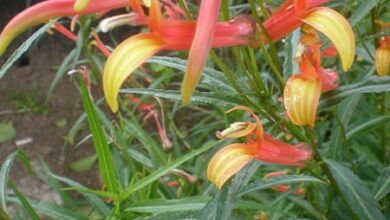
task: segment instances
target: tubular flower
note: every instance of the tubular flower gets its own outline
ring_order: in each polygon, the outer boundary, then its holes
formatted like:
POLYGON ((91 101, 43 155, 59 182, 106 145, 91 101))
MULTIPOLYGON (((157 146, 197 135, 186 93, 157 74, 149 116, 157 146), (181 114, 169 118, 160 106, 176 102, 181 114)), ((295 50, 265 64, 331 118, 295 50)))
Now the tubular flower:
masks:
POLYGON ((284 104, 287 116, 294 124, 302 126, 303 125, 307 125, 314 127, 316 119, 316 114, 321 92, 329 91, 335 89, 338 85, 338 74, 334 71, 325 69, 321 67, 321 57, 320 52, 321 42, 318 36, 313 32, 312 28, 306 26, 302 29, 305 32, 301 38, 301 44, 297 47, 301 48, 302 55, 298 55, 300 58, 300 68, 301 72, 292 76, 287 82, 284 91, 284 104))
POLYGON ((385 37, 380 40, 380 46, 377 48, 375 56, 375 61, 376 71, 379 76, 385 76, 389 74, 390 60, 390 37, 385 37))
POLYGON ((287 82, 284 91, 284 105, 286 109, 287 116, 294 124, 299 125, 308 125, 314 127, 316 116, 317 109, 321 92, 321 82, 318 76, 316 76, 313 69, 309 67, 311 69, 301 68, 301 73, 296 74, 291 77, 287 82))
POLYGON ((65 16, 69 16, 79 14, 88 14, 125 7, 128 3, 127 0, 112 0, 108 1, 104 0, 91 0, 90 2, 84 10, 80 12, 75 11, 73 7, 75 2, 72 0, 47 0, 49 1, 44 1, 26 9, 13 18, 5 27, 2 31, 0 35, 0 56, 4 53, 6 49, 12 40, 17 36, 30 28, 40 24, 45 23, 52 19, 65 16))
MULTIPOLYGON (((145 33, 133 36, 119 45, 108 59, 103 72, 103 87, 106 100, 112 111, 116 112, 118 108, 117 98, 120 87, 128 76, 150 57, 161 50, 185 50, 190 48, 197 31, 196 21, 180 20, 171 18, 165 19, 161 13, 158 0, 152 0, 151 3, 148 17, 145 16, 132 21, 138 21, 138 25, 147 24, 151 32, 147 34, 145 33), (147 35, 148 40, 144 40, 147 35)), ((241 18, 227 22, 219 22, 215 24, 215 30, 211 38, 210 43, 212 47, 216 47, 236 45, 244 45, 249 44, 250 40, 249 36, 253 33, 252 21, 241 18)), ((138 14, 143 14, 138 7, 135 0, 131 5, 138 14)), ((202 55, 195 53, 196 57, 190 58, 189 64, 196 59, 200 59, 202 55)), ((186 77, 186 82, 193 81, 193 77, 186 77)), ((182 88, 189 88, 185 82, 182 88)), ((201 37, 204 37, 202 29, 201 37)), ((201 53, 208 53, 208 50, 201 53)), ((198 63, 198 67, 203 66, 198 63)), ((111 26, 107 24, 102 26, 111 26)))
POLYGON ((349 69, 353 62, 355 51, 355 41, 354 34, 347 20, 337 12, 329 8, 323 7, 315 7, 317 6, 330 1, 331 0, 287 0, 270 18, 265 21, 264 26, 268 32, 272 40, 277 40, 285 36, 300 26, 304 23, 309 25, 329 38, 336 48, 340 55, 344 72, 349 69))
MULTIPOLYGON (((118 110, 117 94, 123 82, 132 72, 113 73, 119 68, 123 71, 129 70, 134 71, 149 57, 161 50, 190 50, 188 66, 182 86, 183 103, 188 104, 192 93, 197 84, 206 61, 209 48, 245 45, 256 46, 254 22, 246 17, 240 16, 230 22, 217 22, 220 0, 210 1, 202 0, 198 21, 181 20, 177 19, 184 13, 168 0, 163 0, 168 11, 169 18, 165 18, 161 13, 158 0, 145 1, 135 0, 82 0, 48 0, 25 10, 8 23, 0 36, 0 55, 4 52, 9 43, 19 34, 31 27, 48 21, 56 17, 102 12, 130 5, 134 13, 129 16, 116 17, 102 26, 107 27, 106 31, 119 25, 125 24, 134 25, 147 25, 152 35, 147 35, 149 40, 143 42, 141 37, 136 37, 132 40, 126 40, 116 49, 122 52, 115 52, 108 58, 112 60, 121 59, 114 62, 120 65, 104 69, 104 84, 116 83, 119 85, 104 85, 104 93, 109 106, 114 112, 118 110), (149 42, 159 42, 159 48, 149 52, 142 50, 136 40, 140 40, 144 43, 149 42), (125 56, 124 51, 130 52, 127 48, 139 49, 131 50, 131 54, 141 54, 132 56, 138 59, 130 63, 125 56), (75 3, 80 1, 87 6, 79 12, 74 10, 75 3), (149 15, 145 14, 141 2, 146 6, 150 6, 149 15), (128 68, 121 66, 127 64, 135 65, 128 68), (116 78, 111 81, 111 77, 116 78)), ((336 12, 328 8, 318 6, 331 0, 287 0, 270 18, 265 21, 264 25, 272 40, 279 40, 303 24, 307 23, 323 33, 333 42, 339 53, 342 60, 344 71, 349 68, 354 56, 354 38, 353 33, 346 20, 336 12)), ((267 43, 267 38, 263 37, 264 43, 267 43)))
MULTIPOLYGON (((233 131, 229 127, 227 131, 222 131, 221 134, 235 134, 231 137, 241 137, 245 136, 247 139, 247 143, 234 143, 223 148, 213 156, 208 166, 207 171, 208 179, 216 185, 220 189, 229 178, 235 174, 247 164, 254 159, 270 163, 285 165, 302 167, 312 156, 311 152, 304 144, 300 144, 293 146, 280 141, 263 132, 263 128, 257 116, 249 109, 243 106, 239 106, 227 112, 235 110, 243 110, 249 112, 255 120, 255 123, 245 122, 242 124, 247 126, 238 126, 241 128, 233 131)), ((229 137, 226 135, 222 137, 229 137)))

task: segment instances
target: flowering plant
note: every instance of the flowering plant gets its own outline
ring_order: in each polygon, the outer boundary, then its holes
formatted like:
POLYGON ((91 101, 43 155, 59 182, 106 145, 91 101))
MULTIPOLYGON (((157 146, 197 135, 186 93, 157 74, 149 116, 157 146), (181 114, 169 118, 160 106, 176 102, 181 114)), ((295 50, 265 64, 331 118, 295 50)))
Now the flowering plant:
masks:
POLYGON ((46 217, 56 219, 233 219, 274 219, 295 218, 334 219, 385 219, 390 215, 389 196, 389 149, 387 132, 389 125, 388 94, 389 88, 390 47, 388 7, 387 0, 369 1, 293 0, 278 1, 164 0, 46 0, 27 8, 12 18, 0 31, 0 58, 8 58, 0 72, 0 79, 30 47, 32 52, 47 53, 32 46, 46 33, 52 35, 59 34, 74 48, 64 60, 48 91, 49 98, 65 72, 74 83, 83 105, 82 112, 66 138, 66 145, 82 146, 89 143, 94 146, 90 151, 91 156, 72 163, 68 167, 79 172, 98 171, 92 184, 84 186, 69 178, 50 173, 43 178, 62 197, 59 202, 40 203, 25 197, 8 177, 13 162, 17 156, 29 167, 23 148, 18 149, 6 159, 0 171, 0 218, 10 219, 13 214, 9 207, 11 203, 22 207, 16 211, 35 219, 46 217), (29 30, 46 23, 10 56, 16 39, 29 30), (80 193, 84 199, 70 197, 58 182, 68 185, 67 189, 80 193), (75 145, 76 133, 85 136, 75 145), (8 188, 15 195, 7 193, 8 188))

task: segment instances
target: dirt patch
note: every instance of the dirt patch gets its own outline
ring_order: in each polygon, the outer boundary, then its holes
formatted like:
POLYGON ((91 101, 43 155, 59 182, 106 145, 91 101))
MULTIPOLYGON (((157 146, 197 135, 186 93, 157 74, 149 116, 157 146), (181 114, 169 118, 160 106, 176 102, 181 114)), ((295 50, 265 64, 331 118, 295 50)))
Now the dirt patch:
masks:
MULTIPOLYGON (((29 65, 12 67, 6 75, 0 81, 0 122, 12 122, 16 130, 16 135, 14 139, 0 145, 0 163, 2 164, 7 156, 18 148, 14 141, 31 138, 32 142, 22 147, 36 168, 40 159, 47 163, 54 173, 68 177, 83 184, 94 188, 99 187, 99 177, 96 166, 84 173, 78 173, 68 168, 69 163, 93 154, 94 150, 90 141, 76 148, 65 144, 65 137, 77 118, 83 113, 82 102, 74 84, 69 76, 65 76, 60 82, 49 103, 45 104, 46 94, 55 75, 56 69, 61 63, 69 51, 73 48, 73 44, 60 36, 45 36, 28 54, 29 65)), ((49 188, 36 177, 31 177, 21 163, 17 161, 11 171, 11 180, 27 195, 40 200, 45 200, 49 197, 53 197, 49 188)), ((22 39, 13 43, 5 55, 0 58, 0 65, 2 65, 13 50, 20 44, 22 39)))

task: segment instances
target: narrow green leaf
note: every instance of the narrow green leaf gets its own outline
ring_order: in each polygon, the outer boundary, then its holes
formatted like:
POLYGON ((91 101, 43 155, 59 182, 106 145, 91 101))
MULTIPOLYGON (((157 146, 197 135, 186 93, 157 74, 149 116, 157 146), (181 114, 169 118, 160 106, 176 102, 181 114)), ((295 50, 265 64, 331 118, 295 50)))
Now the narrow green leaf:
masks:
POLYGON ((283 76, 286 80, 287 79, 293 74, 298 72, 299 71, 297 63, 294 61, 294 57, 296 53, 296 49, 295 45, 298 45, 300 36, 300 30, 296 30, 290 35, 286 38, 286 42, 284 52, 285 50, 285 54, 283 66, 283 76))
POLYGON ((369 93, 380 93, 390 91, 390 77, 381 77, 373 76, 357 83, 342 86, 335 90, 328 92, 324 93, 321 98, 320 105, 322 107, 331 105, 339 103, 343 98, 351 95, 369 93))
POLYGON ((11 220, 11 219, 8 215, 4 210, 0 208, 0 219, 5 220, 11 220))
POLYGON ((132 115, 130 115, 130 120, 121 119, 126 122, 125 125, 125 131, 137 138, 148 151, 152 160, 152 161, 155 166, 160 165, 165 165, 167 162, 167 158, 165 153, 161 144, 158 144, 148 132, 144 130, 140 124, 138 122, 137 118, 132 115))
MULTIPOLYGON (((194 92, 191 98, 191 103, 200 104, 215 105, 221 107, 225 107, 229 108, 238 105, 242 104, 242 101, 234 94, 220 94, 212 92, 194 92)), ((131 88, 129 89, 124 89, 120 90, 121 93, 136 94, 151 96, 156 96, 161 98, 165 98, 177 101, 181 101, 180 91, 174 90, 151 89, 141 88, 131 88)))
POLYGON ((118 192, 118 188, 116 174, 113 163, 110 149, 107 143, 106 137, 96 112, 95 107, 90 98, 89 94, 83 81, 80 84, 82 98, 87 117, 88 122, 92 136, 93 142, 97 153, 100 172, 102 176, 104 182, 109 192, 118 192))
POLYGON ((36 174, 32 167, 30 162, 25 152, 21 149, 18 150, 18 155, 17 155, 19 160, 23 163, 24 166, 28 171, 30 175, 34 175, 36 174))
POLYGON ((159 199, 138 202, 125 209, 125 211, 133 212, 148 213, 153 213, 158 214, 156 213, 177 212, 184 211, 199 210, 203 208, 211 198, 203 196, 193 196, 195 197, 190 197, 178 199, 169 200, 159 199))
POLYGON ((319 212, 316 208, 314 208, 312 204, 304 199, 301 198, 294 195, 295 196, 288 196, 288 199, 297 205, 301 207, 309 213, 314 217, 318 219, 326 219, 323 215, 323 214, 319 212))
POLYGON ((381 170, 381 174, 380 175, 377 179, 374 185, 374 189, 373 190, 375 199, 378 201, 382 199, 388 194, 390 193, 390 167, 386 167, 385 169, 381 170))
POLYGON ((31 206, 29 202, 24 196, 17 188, 12 182, 9 182, 10 185, 14 192, 16 196, 19 200, 22 206, 29 214, 31 218, 31 219, 35 220, 39 220, 40 218, 33 208, 31 206))
POLYGON ((3 164, 0 170, 0 199, 1 209, 4 209, 2 210, 7 211, 7 203, 6 205, 7 197, 7 186, 9 177, 9 173, 13 164, 14 161, 18 153, 18 151, 16 151, 9 155, 8 155, 3 164))
POLYGON ((212 148, 217 146, 223 142, 221 141, 216 141, 218 142, 213 142, 207 143, 202 147, 187 154, 177 159, 171 163, 155 171, 148 176, 144 178, 132 185, 127 189, 125 193, 121 194, 122 198, 126 198, 135 192, 152 183, 159 178, 169 172, 173 169, 190 160, 208 150, 212 148))
MULTIPOLYGON (((224 91, 228 91, 233 92, 234 90, 229 84, 224 76, 222 72, 216 70, 208 67, 206 67, 203 71, 202 75, 201 82, 202 83, 211 87, 214 88, 224 91)), ((168 57, 156 56, 151 58, 146 62, 149 63, 154 63, 158 64, 178 70, 182 71, 184 73, 186 70, 187 62, 188 61, 173 57, 168 57)))
POLYGON ((376 128, 379 126, 383 125, 383 123, 390 121, 390 116, 380 116, 378 117, 377 117, 368 121, 366 121, 359 125, 353 128, 350 128, 349 132, 346 135, 348 140, 349 139, 350 139, 360 134, 360 135, 371 130, 376 128))
POLYGON ((349 22, 351 26, 354 26, 361 20, 370 13, 370 11, 381 1, 379 0, 370 0, 368 1, 361 1, 361 2, 356 10, 355 9, 352 15, 349 19, 349 22))
POLYGON ((311 176, 297 175, 288 175, 284 176, 276 177, 268 179, 258 180, 250 184, 241 190, 239 195, 242 196, 251 192, 270 188, 275 186, 289 184, 305 182, 315 182, 324 183, 324 182, 317 178, 311 176))
POLYGON ((337 187, 342 194, 346 202, 350 209, 359 219, 366 220, 380 220, 385 219, 383 215, 380 211, 380 207, 374 197, 369 191, 362 180, 361 180, 349 169, 333 161, 329 160, 325 160, 325 161, 334 180, 337 185, 337 187))
POLYGON ((76 55, 77 50, 75 49, 73 49, 64 59, 62 63, 58 69, 53 80, 51 82, 50 86, 48 90, 46 99, 49 100, 52 96, 58 84, 63 77, 71 67, 71 63, 72 63, 76 55))
POLYGON ((176 212, 162 213, 151 216, 150 217, 142 218, 144 220, 198 220, 197 216, 198 216, 199 211, 179 211, 181 212, 176 212))
POLYGON ((39 39, 42 35, 46 33, 46 31, 52 27, 53 23, 57 22, 55 21, 57 20, 53 20, 42 27, 38 30, 31 36, 15 51, 14 52, 0 69, 0 79, 1 79, 17 60, 39 39))
MULTIPOLYGON (((94 195, 89 194, 91 193, 82 192, 84 191, 79 191, 88 201, 94 208, 104 216, 106 216, 110 213, 110 209, 101 199, 94 195)), ((48 175, 72 187, 78 188, 81 189, 87 189, 87 188, 80 184, 72 180, 65 177, 58 176, 52 173, 48 173, 48 175)))
MULTIPOLYGON (((89 219, 77 213, 73 210, 67 209, 56 205, 51 203, 40 201, 42 202, 38 202, 30 201, 31 206, 39 213, 51 218, 48 219, 74 220, 87 220, 89 219)), ((21 205, 20 201, 18 199, 14 198, 9 198, 8 201, 21 205)))

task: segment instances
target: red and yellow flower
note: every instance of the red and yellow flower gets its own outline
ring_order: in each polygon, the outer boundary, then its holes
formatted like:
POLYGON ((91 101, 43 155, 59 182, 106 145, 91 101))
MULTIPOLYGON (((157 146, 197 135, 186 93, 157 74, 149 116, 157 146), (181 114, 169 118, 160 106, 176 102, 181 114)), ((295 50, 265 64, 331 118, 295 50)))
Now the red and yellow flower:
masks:
POLYGON ((383 37, 380 39, 379 46, 376 50, 375 57, 375 63, 376 71, 379 76, 386 76, 389 74, 390 60, 390 36, 386 36, 388 37, 383 37))
MULTIPOLYGON (((286 111, 286 115, 295 125, 307 125, 314 127, 317 109, 319 102, 321 93, 335 89, 338 85, 338 80, 339 78, 337 72, 327 69, 321 68, 321 55, 320 48, 322 44, 318 36, 312 28, 308 26, 302 28, 303 32, 299 46, 298 56, 300 64, 300 72, 289 78, 284 89, 284 104, 286 111)), ((340 54, 344 53, 346 57, 353 57, 353 53, 350 51, 343 51, 347 49, 345 47, 341 52, 338 50, 340 54)))
MULTIPOLYGON (((10 21, 0 35, 0 55, 4 53, 5 49, 16 36, 29 28, 58 17, 108 11, 130 5, 137 19, 133 25, 148 25, 150 32, 136 35, 123 42, 117 47, 109 58, 105 67, 103 80, 105 97, 109 105, 114 112, 118 110, 117 98, 120 87, 128 76, 151 56, 161 50, 190 50, 188 66, 182 86, 182 98, 184 104, 188 104, 192 93, 197 85, 207 58, 208 52, 211 47, 218 47, 244 45, 257 46, 253 36, 255 26, 251 20, 241 18, 228 22, 217 22, 220 0, 212 1, 202 1, 198 21, 193 21, 178 19, 181 13, 179 9, 172 4, 166 4, 167 13, 170 17, 165 19, 161 12, 158 0, 143 1, 145 5, 150 6, 149 16, 146 16, 140 0, 113 0, 109 1, 101 0, 49 0, 38 4, 22 12, 10 21)), ((287 0, 270 18, 265 21, 264 25, 272 40, 278 40, 305 23, 320 31, 332 41, 340 55, 344 70, 348 69, 352 63, 355 49, 353 33, 346 20, 334 10, 324 7, 316 7, 331 0, 287 0)), ((264 43, 268 43, 265 36, 264 43)))
POLYGON ((264 132, 260 121, 253 111, 243 106, 238 106, 226 112, 228 113, 237 110, 241 110, 249 112, 256 122, 243 122, 239 124, 236 123, 226 130, 218 133, 219 138, 244 137, 248 138, 246 143, 234 143, 222 148, 220 151, 215 154, 208 165, 207 172, 208 179, 216 185, 220 189, 229 178, 235 174, 247 164, 254 159, 269 163, 284 165, 301 167, 304 166, 305 162, 311 159, 313 153, 304 144, 290 145, 274 138, 270 135, 264 132))

